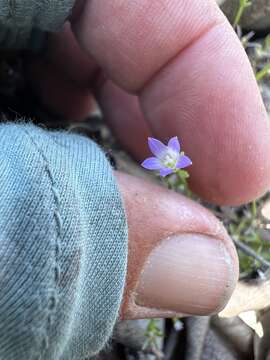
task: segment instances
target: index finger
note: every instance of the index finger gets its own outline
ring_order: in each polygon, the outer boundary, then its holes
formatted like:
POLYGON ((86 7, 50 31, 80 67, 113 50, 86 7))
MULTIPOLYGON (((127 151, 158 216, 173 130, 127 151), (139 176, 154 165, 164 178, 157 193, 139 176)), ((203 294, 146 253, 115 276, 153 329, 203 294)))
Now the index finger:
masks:
POLYGON ((210 0, 189 1, 181 0, 139 0, 113 0, 109 2, 102 0, 93 0, 85 3, 73 26, 78 39, 83 48, 93 56, 113 81, 125 89, 138 94, 146 118, 157 137, 164 139, 177 135, 181 138, 184 149, 193 160, 191 171, 191 182, 195 190, 207 199, 215 202, 235 204, 245 202, 258 196, 266 190, 269 185, 270 175, 270 124, 259 93, 252 69, 240 42, 231 27, 214 2, 210 0))

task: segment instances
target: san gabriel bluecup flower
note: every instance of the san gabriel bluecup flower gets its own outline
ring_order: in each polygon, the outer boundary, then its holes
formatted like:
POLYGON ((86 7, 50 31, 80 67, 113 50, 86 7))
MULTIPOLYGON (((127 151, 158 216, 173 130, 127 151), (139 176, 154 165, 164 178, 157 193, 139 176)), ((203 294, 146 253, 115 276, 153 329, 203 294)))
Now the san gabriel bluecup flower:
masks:
POLYGON ((181 151, 180 144, 177 136, 170 139, 167 146, 160 141, 154 138, 148 137, 148 144, 151 151, 155 157, 151 157, 146 159, 141 165, 146 169, 151 170, 158 170, 161 176, 165 177, 170 174, 177 172, 177 170, 185 168, 192 165, 192 160, 181 151))

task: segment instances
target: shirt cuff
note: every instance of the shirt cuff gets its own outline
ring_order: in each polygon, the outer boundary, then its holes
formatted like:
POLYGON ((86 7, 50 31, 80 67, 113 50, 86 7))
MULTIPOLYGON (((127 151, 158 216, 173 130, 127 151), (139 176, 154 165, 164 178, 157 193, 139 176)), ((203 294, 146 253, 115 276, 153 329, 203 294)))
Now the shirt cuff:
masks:
POLYGON ((0 126, 1 147, 0 156, 0 358, 8 360, 50 359, 82 359, 90 357, 100 351, 108 341, 117 320, 124 289, 127 264, 128 235, 125 214, 120 194, 110 165, 101 149, 86 137, 59 132, 49 132, 32 125, 21 125, 7 124, 0 126))

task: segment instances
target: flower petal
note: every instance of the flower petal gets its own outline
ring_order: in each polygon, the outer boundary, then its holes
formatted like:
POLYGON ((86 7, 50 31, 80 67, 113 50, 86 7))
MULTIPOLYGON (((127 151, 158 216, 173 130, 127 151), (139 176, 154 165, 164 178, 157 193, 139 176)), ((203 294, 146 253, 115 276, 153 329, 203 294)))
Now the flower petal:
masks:
POLYGON ((176 168, 179 169, 185 168, 193 164, 192 163, 192 162, 190 158, 189 157, 185 155, 181 155, 176 165, 176 168))
POLYGON ((155 157, 152 157, 145 159, 141 165, 143 167, 146 169, 151 170, 159 170, 162 166, 159 160, 155 157))
POLYGON ((167 146, 165 145, 160 141, 154 138, 149 137, 148 140, 148 144, 150 149, 153 154, 159 158, 161 158, 167 150, 167 146))
POLYGON ((174 172, 174 170, 170 168, 164 167, 160 169, 160 175, 163 177, 165 177, 170 174, 174 172))
POLYGON ((176 136, 172 138, 171 138, 168 143, 168 147, 175 151, 176 152, 180 153, 180 144, 177 136, 176 136))

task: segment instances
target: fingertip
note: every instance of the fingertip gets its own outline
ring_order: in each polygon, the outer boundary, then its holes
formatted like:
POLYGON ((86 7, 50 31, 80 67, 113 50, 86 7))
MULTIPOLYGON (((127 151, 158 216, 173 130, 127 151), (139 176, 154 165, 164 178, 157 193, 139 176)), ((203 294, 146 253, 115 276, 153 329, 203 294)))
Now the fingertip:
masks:
POLYGON ((270 122, 263 104, 253 72, 247 57, 239 41, 229 24, 223 23, 215 26, 187 48, 166 67, 145 87, 140 98, 143 109, 153 131, 162 139, 166 139, 178 134, 182 142, 184 151, 193 160, 193 165, 190 169, 190 183, 193 190, 205 199, 214 203, 235 205, 249 201, 264 193, 270 184, 270 122))
POLYGON ((122 173, 116 173, 125 206, 129 230, 129 251, 128 270, 125 294, 122 304, 122 317, 129 318, 174 316, 181 313, 204 315, 218 311, 225 306, 231 295, 238 279, 238 261, 236 251, 231 240, 222 225, 210 212, 194 202, 166 189, 122 173))

